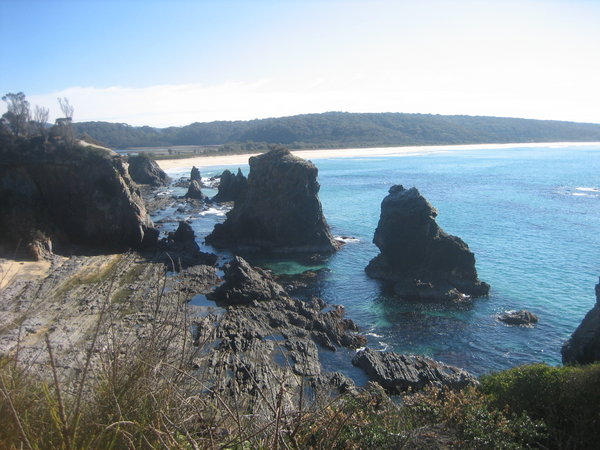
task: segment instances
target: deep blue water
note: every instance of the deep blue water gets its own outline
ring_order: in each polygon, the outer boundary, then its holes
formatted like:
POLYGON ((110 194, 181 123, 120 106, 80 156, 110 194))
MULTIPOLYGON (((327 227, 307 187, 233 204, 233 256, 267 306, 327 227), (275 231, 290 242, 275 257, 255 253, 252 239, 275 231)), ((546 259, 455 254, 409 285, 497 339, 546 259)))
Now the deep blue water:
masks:
MULTIPOLYGON (((359 240, 346 245, 324 264, 331 270, 313 289, 328 302, 343 304, 349 317, 358 322, 369 335, 369 347, 426 355, 480 374, 532 362, 560 363, 560 348, 595 302, 594 287, 600 274, 600 145, 587 147, 482 149, 414 156, 312 160, 319 167, 320 197, 325 215, 335 235, 353 236, 359 240), (407 303, 386 295, 379 282, 367 278, 363 268, 379 251, 371 242, 378 221, 381 201, 393 183, 416 188, 439 210, 437 221, 447 232, 461 237, 476 255, 479 277, 491 285, 490 296, 462 306, 435 304, 407 303), (541 318, 535 327, 510 327, 496 320, 496 315, 506 310, 527 308, 541 318)), ((223 215, 193 215, 194 229, 203 238, 223 215)), ((313 268, 293 261, 261 261, 274 270, 291 273, 313 268)), ((223 167, 202 170, 203 177, 221 173, 223 167)), ((190 175, 188 167, 185 171, 170 171, 173 176, 190 175)), ((247 174, 247 165, 241 168, 247 174)))

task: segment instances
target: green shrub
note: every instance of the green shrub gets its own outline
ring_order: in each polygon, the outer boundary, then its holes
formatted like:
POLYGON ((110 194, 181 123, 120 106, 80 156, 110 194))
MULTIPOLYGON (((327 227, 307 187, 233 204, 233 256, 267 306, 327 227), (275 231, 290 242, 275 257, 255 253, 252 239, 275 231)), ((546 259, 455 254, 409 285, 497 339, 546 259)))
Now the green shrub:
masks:
POLYGON ((507 408, 515 414, 527 413, 530 417, 544 421, 548 428, 548 446, 560 448, 597 448, 600 438, 600 365, 553 367, 541 364, 519 367, 481 378, 481 390, 490 396, 498 408, 507 408))

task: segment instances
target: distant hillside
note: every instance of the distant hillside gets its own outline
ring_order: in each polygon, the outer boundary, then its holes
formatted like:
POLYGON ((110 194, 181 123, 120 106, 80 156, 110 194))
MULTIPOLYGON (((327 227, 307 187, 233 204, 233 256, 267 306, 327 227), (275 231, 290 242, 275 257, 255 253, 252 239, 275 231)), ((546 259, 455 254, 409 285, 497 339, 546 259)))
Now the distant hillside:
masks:
POLYGON ((82 122, 74 124, 78 133, 86 133, 93 138, 114 148, 149 146, 190 145, 220 145, 233 143, 260 142, 283 144, 295 148, 355 147, 487 143, 581 141, 600 141, 600 124, 476 116, 462 116, 392 113, 352 113, 331 112, 320 114, 309 114, 287 117, 245 121, 221 121, 206 123, 194 123, 186 126, 165 128, 135 127, 119 123, 95 122, 82 122))

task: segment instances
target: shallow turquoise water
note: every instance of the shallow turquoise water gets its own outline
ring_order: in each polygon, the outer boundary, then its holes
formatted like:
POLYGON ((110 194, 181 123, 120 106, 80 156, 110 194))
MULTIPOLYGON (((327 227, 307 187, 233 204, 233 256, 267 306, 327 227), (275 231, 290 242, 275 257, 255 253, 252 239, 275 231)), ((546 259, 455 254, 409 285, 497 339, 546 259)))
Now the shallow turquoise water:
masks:
MULTIPOLYGON (((348 244, 324 264, 331 270, 313 289, 328 302, 344 304, 349 316, 360 324, 369 335, 369 346, 428 355, 479 374, 532 362, 560 363, 560 347, 595 302, 594 287, 600 274, 600 146, 581 147, 485 149, 415 156, 313 160, 319 169, 320 195, 324 212, 334 234, 357 237, 359 241, 348 244), (462 306, 402 302, 385 294, 378 282, 367 277, 363 268, 379 251, 371 242, 378 219, 381 201, 393 183, 416 188, 439 210, 438 222, 447 232, 460 236, 476 255, 479 277, 492 286, 490 296, 462 306), (532 328, 506 326, 495 319, 497 314, 507 309, 529 309, 540 317, 540 322, 532 328)), ((193 220, 196 231, 204 235, 223 217, 206 214, 193 220)), ((267 264, 276 271, 292 272, 314 267, 295 262, 270 260, 267 264)), ((220 173, 223 168, 212 168, 202 176, 220 173)))

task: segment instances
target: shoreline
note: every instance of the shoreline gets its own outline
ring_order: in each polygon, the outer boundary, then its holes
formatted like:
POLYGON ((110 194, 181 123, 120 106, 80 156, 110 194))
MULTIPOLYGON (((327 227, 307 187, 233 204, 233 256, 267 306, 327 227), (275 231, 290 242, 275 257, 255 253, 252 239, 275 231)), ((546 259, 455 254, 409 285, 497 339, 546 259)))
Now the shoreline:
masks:
MULTIPOLYGON (((574 146, 600 146, 600 142, 551 142, 549 143, 518 143, 484 144, 445 145, 429 146, 383 147, 300 150, 292 150, 292 154, 305 159, 319 159, 365 157, 391 157, 412 156, 457 151, 496 149, 519 147, 529 148, 546 147, 556 148, 574 146)), ((164 170, 188 169, 193 166, 200 168, 219 166, 247 164, 249 158, 261 153, 238 154, 217 156, 198 156, 181 159, 163 159, 155 161, 164 170)))

